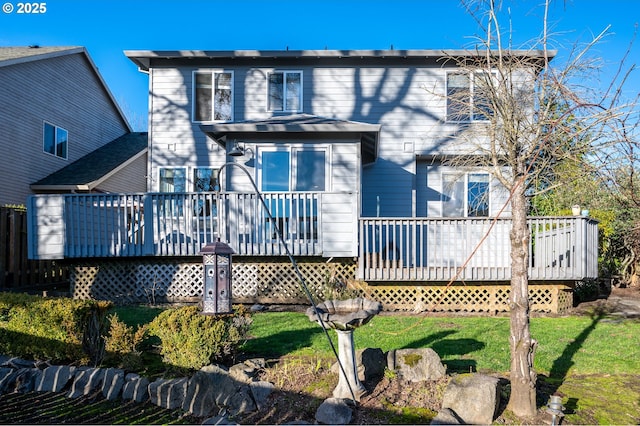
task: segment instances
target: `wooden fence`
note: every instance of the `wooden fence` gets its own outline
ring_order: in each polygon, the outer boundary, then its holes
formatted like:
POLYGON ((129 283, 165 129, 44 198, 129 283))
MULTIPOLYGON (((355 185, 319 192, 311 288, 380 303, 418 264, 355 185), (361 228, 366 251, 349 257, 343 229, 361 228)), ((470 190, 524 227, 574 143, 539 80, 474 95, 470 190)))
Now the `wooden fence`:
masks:
POLYGON ((25 210, 5 207, 0 207, 0 291, 18 291, 32 289, 46 288, 57 285, 67 285, 69 277, 68 267, 60 262, 54 261, 43 261, 29 260, 27 256, 27 214, 25 210))

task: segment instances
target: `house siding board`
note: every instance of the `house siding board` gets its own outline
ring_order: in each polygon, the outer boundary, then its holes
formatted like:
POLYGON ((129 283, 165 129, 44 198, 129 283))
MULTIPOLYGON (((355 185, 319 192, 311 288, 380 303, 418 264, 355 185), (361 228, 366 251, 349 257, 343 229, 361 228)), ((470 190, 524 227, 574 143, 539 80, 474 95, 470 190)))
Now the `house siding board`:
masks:
POLYGON ((99 185, 99 189, 105 192, 122 192, 124 188, 126 192, 146 192, 146 171, 147 155, 141 155, 141 156, 125 167, 116 174, 107 179, 99 185))
POLYGON ((0 146, 6 147, 3 152, 4 166, 0 172, 0 178, 6 185, 0 193, 0 203, 23 204, 31 193, 29 185, 76 160, 102 145, 109 142, 127 132, 128 127, 83 53, 60 56, 40 61, 26 62, 0 68, 0 79, 3 89, 0 93, 0 105, 11 105, 0 113, 2 128, 0 135, 0 146), (43 125, 45 121, 65 129, 69 134, 68 156, 65 160, 43 152, 43 125))

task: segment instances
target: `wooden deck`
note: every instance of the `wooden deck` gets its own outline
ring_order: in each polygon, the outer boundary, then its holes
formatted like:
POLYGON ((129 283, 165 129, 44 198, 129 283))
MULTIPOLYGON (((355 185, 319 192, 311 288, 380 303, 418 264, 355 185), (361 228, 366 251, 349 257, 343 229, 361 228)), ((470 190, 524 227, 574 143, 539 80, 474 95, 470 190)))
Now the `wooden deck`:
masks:
MULTIPOLYGON (((63 259, 142 257, 197 257, 203 246, 218 239, 227 242, 238 256, 283 256, 287 253, 278 236, 279 231, 293 256, 358 258, 357 278, 367 281, 421 281, 425 282, 468 281, 506 281, 510 279, 510 219, 476 218, 358 218, 357 197, 351 193, 280 192, 263 194, 264 204, 254 193, 178 193, 39 195, 29 199, 29 254, 31 259, 63 259), (277 224, 277 229, 270 220, 269 212, 277 224)), ((566 281, 597 277, 598 221, 583 217, 529 217, 530 241, 529 277, 534 280, 566 281)))
MULTIPOLYGON (((360 220, 360 251, 359 278, 368 281, 506 281, 511 277, 509 232, 511 225, 511 219, 481 218, 378 218, 360 220)), ((598 277, 597 261, 598 237, 597 221, 585 217, 571 216, 567 217, 534 217, 527 219, 530 233, 529 279, 544 280, 567 281, 598 277)))

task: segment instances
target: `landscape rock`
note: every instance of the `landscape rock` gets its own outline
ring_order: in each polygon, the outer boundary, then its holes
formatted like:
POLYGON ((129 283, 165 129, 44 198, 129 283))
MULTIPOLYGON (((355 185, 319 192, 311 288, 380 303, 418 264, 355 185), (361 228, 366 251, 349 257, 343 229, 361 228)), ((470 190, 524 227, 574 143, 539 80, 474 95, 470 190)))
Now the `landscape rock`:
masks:
MULTIPOLYGON (((359 381, 363 382, 372 379, 382 377, 386 364, 385 353, 379 348, 367 348, 362 350, 357 350, 355 354, 356 360, 356 367, 359 381)), ((339 364, 336 362, 331 366, 331 371, 337 375, 340 371, 339 364)))
POLYGON ((150 399, 148 387, 150 383, 148 378, 140 376, 136 374, 130 373, 125 376, 125 382, 122 391, 122 400, 132 400, 136 402, 144 402, 150 399))
POLYGON ((499 379, 494 377, 481 374, 461 374, 453 377, 445 390, 442 403, 442 409, 449 409, 466 424, 491 424, 495 417, 499 405, 500 399, 499 379))
POLYGON ((267 307, 263 305, 259 304, 255 304, 250 307, 250 311, 253 312, 261 312, 267 310, 267 307))
POLYGON ((31 360, 26 360, 14 357, 12 357, 5 361, 6 362, 2 365, 8 367, 15 369, 26 368, 36 368, 36 362, 31 360))
POLYGON ((188 378, 180 378, 176 379, 158 379, 148 385, 151 403, 166 409, 172 409, 181 408, 185 399, 188 382, 188 378))
POLYGON ((214 417, 210 418, 207 419, 202 422, 202 425, 237 425, 237 423, 231 421, 226 415, 222 414, 221 414, 214 417))
POLYGON ((11 372, 2 371, 1 375, 0 384, 0 394, 19 392, 29 392, 34 390, 36 382, 40 379, 42 373, 40 370, 33 368, 18 368, 16 369, 7 369, 11 372))
POLYGON ((6 393, 7 382, 9 378, 13 373, 14 369, 6 367, 0 367, 0 395, 6 393))
POLYGON ((105 376, 103 381, 102 392, 103 396, 108 400, 115 400, 119 398, 123 387, 125 382, 125 374, 123 370, 119 369, 111 368, 105 369, 105 376))
POLYGON ((265 359, 251 359, 234 365, 229 369, 229 373, 234 379, 244 383, 249 383, 257 380, 258 373, 265 368, 266 364, 265 359))
POLYGON ((182 409, 199 417, 205 417, 209 416, 215 411, 219 411, 216 406, 216 399, 214 383, 210 375, 202 371, 198 371, 189 379, 182 409))
POLYGON ((73 377, 77 367, 62 365, 64 366, 49 366, 43 370, 39 380, 36 384, 35 390, 41 392, 60 392, 67 387, 73 377))
POLYGON ((266 403, 269 396, 272 392, 276 385, 266 381, 257 381, 249 384, 249 387, 255 403, 258 409, 261 410, 266 407, 266 403))
POLYGON ((236 391, 230 398, 228 408, 231 415, 235 415, 247 413, 251 412, 256 411, 256 405, 251 395, 250 389, 248 385, 241 385, 236 391))
POLYGON ((440 410, 435 418, 433 418, 430 424, 433 425, 461 425, 465 424, 455 412, 449 408, 444 408, 440 410))
POLYGON ((345 425, 350 423, 353 414, 353 410, 346 401, 346 400, 338 398, 327 398, 320 406, 316 412, 315 418, 320 424, 339 425, 345 425))
POLYGON ((205 373, 211 382, 211 387, 213 395, 213 398, 217 406, 222 407, 229 407, 231 404, 231 398, 236 392, 237 388, 236 383, 231 377, 228 370, 220 366, 212 364, 201 368, 200 372, 205 373))
POLYGON ((78 368, 75 373, 71 389, 67 395, 70 398, 77 398, 81 396, 87 395, 99 388, 100 388, 103 382, 105 370, 97 368, 78 368))
POLYGON ((418 349, 401 349, 389 351, 387 355, 387 366, 389 370, 396 371, 399 377, 405 380, 416 382, 431 380, 438 380, 446 375, 446 369, 437 353, 432 348, 422 348, 418 349))

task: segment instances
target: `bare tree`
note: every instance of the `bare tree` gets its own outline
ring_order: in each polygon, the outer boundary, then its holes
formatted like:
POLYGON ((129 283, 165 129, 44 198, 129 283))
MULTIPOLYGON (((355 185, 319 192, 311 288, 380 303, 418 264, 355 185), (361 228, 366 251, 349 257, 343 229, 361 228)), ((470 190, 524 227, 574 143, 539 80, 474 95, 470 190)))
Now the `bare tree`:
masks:
POLYGON ((614 93, 606 91, 601 95, 582 83, 589 81, 601 64, 588 54, 606 33, 601 33, 585 46, 569 52, 568 59, 557 66, 551 65, 555 52, 550 49, 547 22, 549 0, 544 3, 540 35, 523 48, 513 49, 509 29, 505 31, 499 18, 500 10, 495 0, 466 2, 467 9, 483 28, 483 35, 477 39, 473 50, 464 55, 446 57, 455 67, 457 76, 448 77, 447 98, 447 118, 462 123, 456 138, 458 155, 444 159, 446 163, 457 167, 478 168, 489 171, 508 191, 512 218, 510 237, 511 249, 510 334, 511 364, 510 374, 511 394, 507 408, 520 417, 534 416, 536 412, 536 373, 533 367, 537 342, 531 335, 529 326, 528 267, 530 234, 527 226, 528 200, 534 191, 547 191, 562 183, 553 180, 553 171, 560 165, 586 171, 592 170, 592 153, 601 150, 608 124, 618 115, 614 93))

